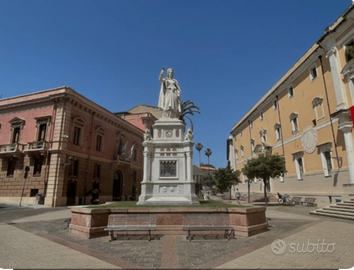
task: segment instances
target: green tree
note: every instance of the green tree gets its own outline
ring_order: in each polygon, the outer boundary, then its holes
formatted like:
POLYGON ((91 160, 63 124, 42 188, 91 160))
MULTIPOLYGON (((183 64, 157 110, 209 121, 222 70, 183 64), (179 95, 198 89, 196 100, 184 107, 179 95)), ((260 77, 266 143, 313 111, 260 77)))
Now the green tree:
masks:
POLYGON ((286 173, 285 161, 284 157, 277 155, 259 155, 258 157, 247 161, 247 163, 242 169, 243 174, 247 176, 249 180, 250 179, 259 178, 263 180, 264 186, 264 196, 266 205, 268 204, 267 195, 267 187, 270 178, 280 177, 286 173))
MULTIPOLYGON (((216 186, 222 193, 227 189, 231 190, 232 185, 236 185, 241 182, 240 181, 239 177, 241 172, 239 170, 233 171, 232 170, 230 166, 228 164, 226 168, 220 168, 216 170, 213 172, 215 177, 216 185, 216 186)), ((230 193, 230 200, 231 198, 231 191, 230 193)))

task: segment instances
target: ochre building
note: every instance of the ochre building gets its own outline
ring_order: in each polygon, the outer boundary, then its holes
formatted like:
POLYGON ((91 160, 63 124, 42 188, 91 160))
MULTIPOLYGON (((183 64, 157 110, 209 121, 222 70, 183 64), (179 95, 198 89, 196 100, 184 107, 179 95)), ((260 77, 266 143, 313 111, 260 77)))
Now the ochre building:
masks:
MULTIPOLYGON (((232 128, 231 134, 228 140, 228 162, 234 170, 241 170, 248 160, 266 153, 277 154, 285 157, 287 173, 282 177, 271 180, 267 190, 275 195, 277 192, 295 195, 310 195, 327 200, 332 198, 354 193, 354 154, 352 109, 354 104, 354 8, 352 4, 333 24, 326 28, 324 33, 318 40, 286 73, 232 128)), ((252 179, 251 192, 263 192, 263 183, 258 179, 252 179)), ((237 187, 243 192, 247 192, 247 185, 241 185, 237 187)), ((241 180, 246 181, 245 176, 241 175, 241 180)))

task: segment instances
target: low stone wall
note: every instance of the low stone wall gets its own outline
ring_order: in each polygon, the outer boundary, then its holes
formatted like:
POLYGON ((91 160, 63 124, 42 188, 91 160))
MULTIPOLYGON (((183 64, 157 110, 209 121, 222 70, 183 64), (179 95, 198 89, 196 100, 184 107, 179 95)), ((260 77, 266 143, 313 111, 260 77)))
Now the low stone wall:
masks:
MULTIPOLYGON (((72 208, 71 221, 69 228, 69 233, 88 239, 96 237, 106 236, 109 234, 103 229, 107 227, 109 215, 118 215, 126 216, 127 214, 152 215, 156 215, 156 234, 163 234, 184 235, 187 233, 183 231, 183 215, 187 214, 189 215, 193 214, 206 217, 212 215, 216 218, 221 217, 225 218, 225 213, 228 216, 230 225, 234 227, 236 236, 250 236, 267 231, 268 228, 265 215, 266 207, 234 208, 203 208, 181 207, 162 207, 160 208, 139 208, 117 209, 74 208, 72 208)), ((135 234, 137 232, 130 232, 135 234)))

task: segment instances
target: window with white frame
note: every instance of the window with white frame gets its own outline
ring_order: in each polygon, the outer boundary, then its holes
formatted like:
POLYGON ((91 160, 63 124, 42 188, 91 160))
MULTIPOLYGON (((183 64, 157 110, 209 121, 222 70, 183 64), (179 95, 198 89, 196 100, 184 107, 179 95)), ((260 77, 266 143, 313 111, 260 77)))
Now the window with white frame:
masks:
POLYGON ((244 157, 244 146, 241 145, 240 149, 241 151, 241 157, 244 157))
POLYGON ((260 120, 262 121, 264 119, 264 115, 262 111, 260 113, 260 120))
POLYGON ((73 137, 72 142, 75 146, 76 145, 80 146, 82 142, 83 131, 85 124, 85 123, 82 119, 78 117, 73 119, 73 128, 72 135, 73 133, 72 139, 73 137))
POLYGON ((311 82, 315 80, 318 76, 317 69, 317 67, 314 63, 314 65, 310 67, 309 71, 310 77, 311 82))
POLYGON ((273 109, 276 110, 278 109, 278 102, 276 98, 273 102, 273 109))
POLYGON ((276 135, 276 139, 277 141, 281 140, 281 125, 278 123, 277 122, 274 126, 275 131, 276 135))
POLYGON ((326 143, 326 144, 318 146, 319 147, 322 163, 324 174, 325 177, 331 176, 331 171, 333 167, 331 143, 326 143))
POLYGON ((288 97, 291 98, 294 96, 294 89, 292 85, 288 87, 288 97))
POLYGON ((236 161, 238 158, 238 151, 239 150, 235 149, 235 155, 236 161))
POLYGON ((251 120, 249 120, 249 125, 252 130, 253 127, 253 121, 251 120))
POLYGON ((242 137, 243 133, 242 134, 242 129, 240 132, 240 137, 242 137))
POLYGON ((298 121, 298 117, 297 113, 293 113, 290 115, 290 119, 292 127, 292 133, 295 133, 299 131, 298 121))
POLYGON ((266 136, 267 132, 263 127, 262 129, 259 133, 261 138, 262 143, 265 143, 267 141, 267 137, 266 136))
POLYGON ((252 153, 254 151, 255 145, 255 140, 253 139, 251 139, 251 147, 252 153))
POLYGON ((303 179, 304 169, 303 156, 303 152, 300 152, 293 154, 293 158, 295 163, 296 172, 298 181, 303 179))
POLYGON ((323 99, 323 98, 320 97, 316 97, 312 102, 312 105, 315 111, 316 119, 317 120, 322 119, 324 116, 323 99))

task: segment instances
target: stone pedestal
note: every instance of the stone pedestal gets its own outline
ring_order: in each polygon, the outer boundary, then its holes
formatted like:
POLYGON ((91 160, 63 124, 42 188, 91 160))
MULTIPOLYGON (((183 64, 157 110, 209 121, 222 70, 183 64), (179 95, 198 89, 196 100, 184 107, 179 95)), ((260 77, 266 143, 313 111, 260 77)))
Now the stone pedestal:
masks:
POLYGON ((184 135, 185 131, 185 124, 181 121, 177 119, 161 119, 156 121, 153 127, 153 139, 148 139, 143 142, 144 150, 144 172, 141 191, 137 205, 186 205, 199 204, 195 191, 195 183, 193 179, 193 168, 192 163, 193 147, 194 143, 190 137, 184 135))

